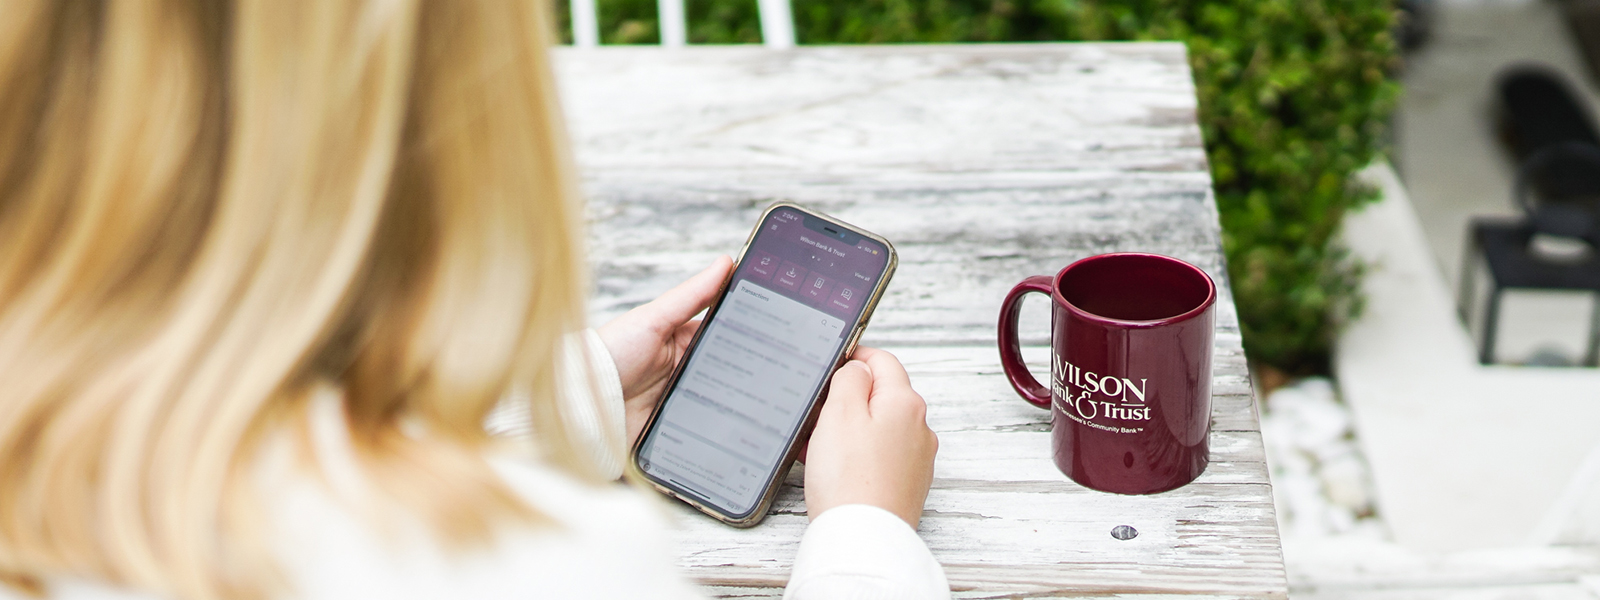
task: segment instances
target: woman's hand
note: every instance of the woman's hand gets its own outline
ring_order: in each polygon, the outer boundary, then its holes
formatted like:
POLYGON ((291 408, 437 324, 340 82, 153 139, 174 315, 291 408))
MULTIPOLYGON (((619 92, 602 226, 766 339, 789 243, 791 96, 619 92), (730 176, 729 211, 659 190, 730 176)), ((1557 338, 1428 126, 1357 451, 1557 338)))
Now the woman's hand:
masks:
POLYGON ((933 465, 938 445, 937 437, 926 424, 926 403, 912 388, 903 365, 890 352, 861 346, 852 359, 834 374, 830 391, 809 442, 805 473, 805 496, 809 517, 815 519, 828 509, 846 504, 865 504, 884 508, 916 528, 933 478, 933 465))
POLYGON ((720 256, 711 266, 652 301, 623 314, 597 330, 619 371, 625 400, 625 417, 629 446, 636 440, 659 398, 667 379, 700 326, 700 321, 691 319, 715 300, 715 296, 734 263, 728 256, 720 256))

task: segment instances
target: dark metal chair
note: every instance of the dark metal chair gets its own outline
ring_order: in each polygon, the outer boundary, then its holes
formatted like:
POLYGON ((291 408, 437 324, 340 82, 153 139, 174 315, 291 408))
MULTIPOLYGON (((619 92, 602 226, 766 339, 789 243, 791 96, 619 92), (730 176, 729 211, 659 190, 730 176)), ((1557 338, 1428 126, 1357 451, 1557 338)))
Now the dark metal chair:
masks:
POLYGON ((1592 292, 1596 294, 1584 364, 1600 367, 1600 193, 1590 189, 1600 182, 1600 146, 1582 142, 1562 142, 1537 151, 1519 168, 1513 194, 1523 213, 1522 218, 1478 217, 1470 223, 1466 256, 1463 262, 1458 310, 1464 321, 1469 319, 1475 288, 1474 274, 1481 256, 1491 277, 1483 324, 1484 329, 1479 354, 1480 364, 1493 363, 1501 294, 1508 289, 1572 290, 1592 292), (1536 234, 1578 240, 1587 248, 1574 256, 1549 257, 1533 244, 1536 234))
MULTIPOLYGON (((1576 142, 1600 146, 1600 133, 1576 92, 1563 75, 1548 66, 1536 63, 1524 63, 1511 66, 1496 77, 1496 103, 1499 134, 1519 166, 1541 150, 1568 142, 1576 142)), ((1588 177, 1573 181, 1563 174, 1552 174, 1564 184, 1574 184, 1586 189, 1600 189, 1600 179, 1588 177)))

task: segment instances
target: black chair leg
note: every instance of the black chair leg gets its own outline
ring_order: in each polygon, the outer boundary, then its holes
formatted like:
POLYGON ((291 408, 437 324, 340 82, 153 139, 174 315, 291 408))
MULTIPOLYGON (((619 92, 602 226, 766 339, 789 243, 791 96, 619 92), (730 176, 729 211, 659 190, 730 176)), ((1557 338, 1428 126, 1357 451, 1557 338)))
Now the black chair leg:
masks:
POLYGON ((1502 289, 1494 286, 1489 292, 1484 321, 1483 339, 1479 359, 1481 364, 1487 365, 1494 363, 1494 347, 1496 339, 1497 322, 1502 289))
POLYGON ((1475 291, 1475 281, 1476 265, 1478 257, 1478 247, 1474 230, 1468 232, 1459 281, 1458 306, 1458 313, 1463 325, 1470 323, 1473 296, 1475 291))
POLYGON ((1590 367, 1600 367, 1600 293, 1596 293, 1592 308, 1590 332, 1585 360, 1585 364, 1590 367))

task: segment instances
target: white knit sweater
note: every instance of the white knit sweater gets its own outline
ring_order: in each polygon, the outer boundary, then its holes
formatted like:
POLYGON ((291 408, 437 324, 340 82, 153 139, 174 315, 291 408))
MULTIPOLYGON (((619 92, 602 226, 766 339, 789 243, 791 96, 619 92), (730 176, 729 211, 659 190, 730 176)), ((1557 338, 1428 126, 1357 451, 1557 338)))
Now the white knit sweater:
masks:
MULTIPOLYGON (((596 487, 583 484, 537 461, 505 454, 488 457, 510 488, 559 524, 503 532, 492 547, 459 554, 439 547, 419 527, 371 518, 354 508, 362 492, 361 478, 350 458, 337 398, 320 398, 313 412, 313 428, 322 478, 268 464, 262 468, 270 479, 265 498, 276 555, 293 589, 286 597, 322 600, 382 599, 409 600, 460 598, 478 600, 561 598, 618 599, 703 599, 704 593, 675 566, 670 519, 659 501, 623 485, 596 487)), ((913 529, 886 510, 861 504, 830 509, 812 523, 803 537, 784 598, 812 600, 897 600, 948 599, 950 594, 943 571, 913 529)), ((570 339, 564 384, 581 398, 583 380, 570 357, 586 350, 598 372, 603 415, 591 409, 575 410, 568 426, 583 439, 598 440, 603 427, 622 428, 621 386, 614 365, 592 330, 570 339)), ((159 600, 152 596, 79 579, 56 578, 49 581, 49 598, 60 600, 159 600)), ((525 434, 527 420, 508 408, 491 417, 489 429, 512 437, 525 434)), ((620 475, 622 460, 596 442, 593 447, 620 475)), ((0 585, 0 600, 22 600, 21 596, 0 585)))

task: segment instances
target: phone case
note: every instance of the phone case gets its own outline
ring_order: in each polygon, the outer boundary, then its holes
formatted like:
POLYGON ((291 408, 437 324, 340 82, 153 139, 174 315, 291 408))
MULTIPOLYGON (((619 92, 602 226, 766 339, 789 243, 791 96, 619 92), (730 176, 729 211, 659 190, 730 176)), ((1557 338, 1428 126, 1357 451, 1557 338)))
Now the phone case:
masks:
MULTIPOLYGON (((822 403, 829 390, 829 385, 825 383, 811 405, 796 436, 788 442, 788 448, 781 463, 755 507, 746 515, 727 515, 688 494, 680 493, 645 474, 638 466, 638 454, 648 434, 654 427, 664 405, 665 395, 674 390, 706 327, 701 327, 663 389, 663 397, 656 405, 639 437, 630 449, 627 467, 630 477, 642 478, 659 491, 685 502, 711 517, 734 527, 746 528, 755 526, 764 519, 803 446, 801 440, 808 439, 816 423, 822 403)), ((707 313, 707 323, 721 306, 733 277, 749 252, 757 234, 772 212, 781 208, 787 208, 821 219, 856 234, 883 244, 888 252, 886 269, 867 299, 859 320, 855 325, 840 357, 831 368, 829 377, 853 355, 859 339, 874 312, 897 268, 898 256, 894 246, 886 239, 820 212, 789 202, 779 201, 767 207, 751 230, 735 264, 719 288, 716 301, 707 313)))

